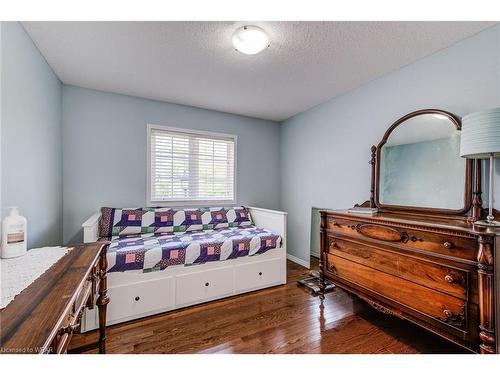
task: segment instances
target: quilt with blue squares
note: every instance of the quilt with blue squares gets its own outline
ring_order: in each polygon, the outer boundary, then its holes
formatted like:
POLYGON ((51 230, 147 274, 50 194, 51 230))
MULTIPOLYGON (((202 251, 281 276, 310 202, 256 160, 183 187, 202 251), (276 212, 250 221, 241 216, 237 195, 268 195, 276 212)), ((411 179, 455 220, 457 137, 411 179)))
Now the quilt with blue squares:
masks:
POLYGON ((280 235, 269 230, 253 226, 241 227, 225 227, 218 229, 213 229, 176 233, 145 233, 117 236, 113 237, 107 253, 108 261, 108 272, 140 271, 145 272, 161 271, 170 266, 181 265, 187 266, 217 261, 222 261, 247 256, 255 256, 282 246, 282 239, 280 235))

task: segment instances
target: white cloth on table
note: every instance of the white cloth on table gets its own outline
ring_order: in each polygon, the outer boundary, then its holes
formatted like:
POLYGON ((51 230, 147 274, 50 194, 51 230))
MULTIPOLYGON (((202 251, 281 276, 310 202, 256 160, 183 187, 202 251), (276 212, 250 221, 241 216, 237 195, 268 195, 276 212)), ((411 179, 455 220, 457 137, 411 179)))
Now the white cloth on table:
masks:
POLYGON ((71 248, 61 247, 44 247, 42 248, 31 249, 24 255, 16 258, 0 259, 0 308, 6 307, 13 299, 38 278, 54 264, 72 249, 71 248))

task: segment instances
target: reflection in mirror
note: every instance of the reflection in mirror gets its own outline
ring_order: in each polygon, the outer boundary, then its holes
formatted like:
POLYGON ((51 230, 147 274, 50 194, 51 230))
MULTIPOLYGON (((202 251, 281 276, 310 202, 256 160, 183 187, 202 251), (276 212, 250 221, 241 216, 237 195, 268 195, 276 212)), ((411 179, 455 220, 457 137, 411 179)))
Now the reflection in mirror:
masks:
POLYGON ((404 121, 392 131, 387 140, 380 150, 380 165, 379 202, 384 205, 450 209, 460 209, 464 207, 466 160, 459 155, 460 143, 460 134, 455 125, 447 116, 439 114, 421 114, 404 121))

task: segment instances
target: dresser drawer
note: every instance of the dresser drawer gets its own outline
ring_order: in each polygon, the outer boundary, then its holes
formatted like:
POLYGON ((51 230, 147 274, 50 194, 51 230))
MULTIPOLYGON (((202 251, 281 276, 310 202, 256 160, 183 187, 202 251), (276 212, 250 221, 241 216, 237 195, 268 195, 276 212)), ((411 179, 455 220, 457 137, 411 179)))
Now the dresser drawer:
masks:
POLYGON ((206 301, 215 297, 222 297, 230 295, 233 293, 233 267, 228 267, 209 271, 180 275, 176 277, 176 306, 179 306, 206 301))
POLYGON ((361 264, 355 263, 333 254, 327 254, 327 272, 335 276, 333 279, 337 278, 342 279, 370 290, 397 303, 404 305, 418 312, 426 315, 434 319, 436 323, 443 324, 464 331, 467 326, 466 317, 467 303, 460 299, 428 288, 401 278, 374 269, 361 264))
POLYGON ((372 223, 328 216, 326 222, 326 227, 327 231, 333 234, 338 233, 361 239, 381 241, 390 244, 394 244, 424 251, 431 252, 435 252, 443 255, 455 257, 471 261, 476 261, 475 249, 477 249, 477 242, 475 238, 468 238, 450 234, 451 235, 440 234, 424 231, 372 223))
POLYGON ((277 284, 284 279, 284 271, 285 273, 284 262, 282 259, 273 259, 271 260, 261 261, 253 263, 240 265, 234 267, 234 274, 235 292, 242 292, 277 284))
POLYGON ((95 297, 94 282, 90 276, 84 283, 82 288, 76 298, 73 304, 71 313, 75 318, 79 316, 81 317, 81 313, 86 305, 93 306, 95 297), (93 304, 88 303, 90 299, 93 304))
POLYGON ((53 344, 54 344, 54 347, 52 347, 50 352, 46 354, 62 354, 67 353, 68 348, 72 337, 72 333, 65 333, 61 335, 58 335, 56 339, 53 344))
POLYGON ((167 309, 174 306, 173 277, 167 277, 162 279, 142 282, 133 284, 129 284, 108 289, 108 294, 110 301, 107 308, 107 322, 114 322, 124 318, 128 318, 167 309))
POLYGON ((74 331, 73 327, 76 323, 76 320, 73 314, 68 314, 63 317, 60 325, 56 335, 51 344, 48 350, 48 354, 59 354, 66 353, 71 339, 74 331))
POLYGON ((360 243, 338 238, 332 236, 328 236, 328 251, 329 253, 343 258, 350 261, 362 264, 407 280, 454 296, 467 301, 468 295, 468 272, 463 270, 437 264, 416 258, 381 249, 360 243))

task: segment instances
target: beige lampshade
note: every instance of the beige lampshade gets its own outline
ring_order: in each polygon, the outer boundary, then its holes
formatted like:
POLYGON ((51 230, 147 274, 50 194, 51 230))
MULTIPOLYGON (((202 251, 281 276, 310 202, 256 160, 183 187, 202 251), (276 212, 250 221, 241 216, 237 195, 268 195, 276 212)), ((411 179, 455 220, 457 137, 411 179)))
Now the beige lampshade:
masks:
POLYGON ((466 116, 462 119, 462 125, 460 151, 460 156, 470 159, 482 159, 489 158, 492 153, 496 157, 500 157, 500 107, 473 113, 466 116))

